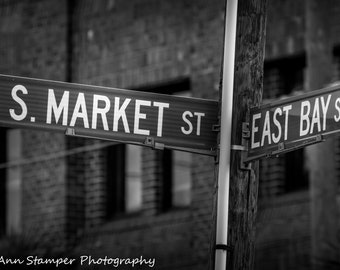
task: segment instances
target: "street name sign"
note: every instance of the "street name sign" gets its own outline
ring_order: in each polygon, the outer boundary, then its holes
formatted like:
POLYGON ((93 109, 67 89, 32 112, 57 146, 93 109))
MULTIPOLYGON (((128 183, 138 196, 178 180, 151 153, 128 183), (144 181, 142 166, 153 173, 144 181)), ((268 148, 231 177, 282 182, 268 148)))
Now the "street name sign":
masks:
POLYGON ((280 100, 270 104, 251 109, 250 116, 250 139, 248 147, 248 155, 247 160, 249 161, 267 156, 273 156, 300 148, 305 146, 323 141, 327 137, 333 134, 340 132, 340 86, 337 85, 289 98, 280 100))
POLYGON ((217 124, 218 114, 218 101, 158 94, 153 93, 102 87, 28 78, 4 75, 0 75, 0 125, 18 128, 34 128, 48 131, 63 132, 69 135, 102 139, 141 145, 146 145, 156 148, 163 148, 178 149, 210 155, 215 155, 217 144, 217 134, 212 128, 217 124))

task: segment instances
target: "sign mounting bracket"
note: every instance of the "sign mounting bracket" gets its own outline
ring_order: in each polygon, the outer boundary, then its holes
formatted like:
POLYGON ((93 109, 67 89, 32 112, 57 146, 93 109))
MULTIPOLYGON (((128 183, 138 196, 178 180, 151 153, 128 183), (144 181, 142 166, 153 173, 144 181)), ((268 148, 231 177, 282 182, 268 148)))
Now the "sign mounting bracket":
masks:
POLYGON ((251 163, 246 161, 248 153, 248 143, 250 136, 249 123, 247 122, 243 122, 242 125, 242 145, 231 145, 231 150, 237 151, 241 151, 240 168, 241 170, 250 171, 251 169, 251 163))
POLYGON ((299 149, 306 146, 312 145, 317 143, 324 142, 325 140, 322 134, 318 134, 320 135, 317 135, 308 139, 309 140, 304 141, 302 145, 298 145, 291 147, 286 147, 288 146, 284 143, 283 142, 278 144, 278 150, 272 151, 271 153, 267 155, 269 157, 274 156, 278 156, 282 154, 284 154, 291 151, 299 149))

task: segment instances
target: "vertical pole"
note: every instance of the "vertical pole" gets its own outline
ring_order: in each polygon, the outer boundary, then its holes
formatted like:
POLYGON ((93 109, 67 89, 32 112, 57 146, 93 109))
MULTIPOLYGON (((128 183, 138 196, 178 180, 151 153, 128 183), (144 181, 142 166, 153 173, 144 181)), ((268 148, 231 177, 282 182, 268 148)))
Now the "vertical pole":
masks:
POLYGON ((255 244, 254 245, 255 231, 255 220, 257 208, 257 193, 258 181, 257 176, 258 162, 251 163, 251 171, 241 166, 243 153, 239 150, 244 149, 242 134, 242 122, 248 122, 247 116, 251 106, 258 106, 261 101, 262 95, 266 16, 267 0, 227 0, 226 11, 226 18, 221 97, 221 118, 220 147, 218 169, 218 181, 216 235, 215 270, 225 270, 227 265, 236 270, 248 270, 253 269, 255 244), (227 254, 227 248, 233 252, 227 254))
POLYGON ((227 249, 226 251, 228 232, 228 221, 229 199, 230 167, 231 134, 232 126, 233 91, 234 81, 235 46, 236 42, 237 10, 238 0, 228 0, 226 6, 226 12, 224 40, 224 48, 222 82, 221 109, 221 121, 220 142, 219 157, 218 180, 217 220, 216 229, 216 242, 215 265, 215 270, 225 270, 227 261, 227 249))

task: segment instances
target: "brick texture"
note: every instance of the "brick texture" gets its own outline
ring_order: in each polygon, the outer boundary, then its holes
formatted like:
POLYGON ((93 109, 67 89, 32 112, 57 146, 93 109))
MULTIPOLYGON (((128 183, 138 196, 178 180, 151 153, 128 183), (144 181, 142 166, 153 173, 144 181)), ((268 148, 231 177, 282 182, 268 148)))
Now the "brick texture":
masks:
MULTIPOLYGON (((0 0, 0 73, 17 75, 113 87, 135 89, 179 80, 184 78, 189 79, 193 96, 217 100, 223 44, 224 0, 178 0, 174 1, 144 0, 80 0, 36 0, 32 1, 16 0, 0 0)), ((192 180, 192 202, 190 207, 165 213, 159 211, 160 171, 157 152, 147 148, 143 150, 142 179, 142 209, 138 214, 108 221, 105 217, 106 197, 106 173, 105 148, 98 149, 33 163, 22 167, 23 230, 46 242, 52 243, 57 250, 65 250, 72 247, 74 255, 111 256, 156 258, 156 269, 208 269, 213 231, 213 213, 215 185, 214 158, 193 154, 192 180)), ((262 161, 259 190, 260 197, 257 230, 256 269, 308 269, 310 238, 309 230, 310 218, 307 191, 290 194, 284 194, 284 159, 272 159, 262 161)), ((305 10, 303 1, 288 0, 284 1, 268 1, 266 62, 304 54, 305 10)), ((23 130, 23 157, 27 159, 80 147, 100 146, 103 142, 81 139, 67 138, 63 135, 37 131, 23 130)), ((276 98, 282 91, 279 70, 269 69, 265 73, 265 83, 264 98, 276 98)), ((334 24, 332 39, 335 47, 340 41, 339 4, 335 4, 331 14, 334 24)), ((340 71, 334 71, 337 78, 340 71)))
MULTIPOLYGON (((188 77, 191 83, 191 89, 194 96, 206 98, 217 98, 221 60, 217 55, 222 55, 223 25, 223 1, 210 1, 208 5, 203 1, 175 1, 130 1, 128 5, 123 1, 78 1, 75 6, 74 30, 75 34, 73 39, 74 51, 72 70, 74 81, 99 85, 135 89, 150 85, 155 85, 188 77)), ((89 219, 98 223, 88 228, 85 238, 76 250, 80 253, 87 252, 94 255, 135 256, 139 254, 156 258, 157 269, 207 269, 210 257, 209 253, 212 236, 212 223, 214 174, 213 159, 194 155, 192 204, 190 208, 166 213, 159 212, 161 168, 157 166, 158 153, 149 149, 143 149, 143 203, 141 215, 105 223, 100 214, 101 208, 93 205, 93 200, 100 200, 101 180, 93 177, 87 180, 86 190, 94 196, 84 199, 91 210, 86 209, 86 225, 89 219)))
MULTIPOLYGON (((0 33, 2 41, 0 47, 1 60, 0 73, 60 80, 65 80, 65 28, 65 1, 51 2, 53 1, 41 1, 1 1, 0 8, 1 16, 1 26, 0 33)), ((65 160, 56 158, 48 161, 36 162, 22 167, 23 183, 22 189, 23 205, 22 210, 23 230, 43 243, 53 243, 59 249, 64 249, 66 238, 65 229, 65 213, 66 208, 65 199, 65 185, 66 165, 65 160)), ((23 158, 29 159, 61 151, 65 149, 64 136, 57 134, 25 130, 23 134, 23 158)))

